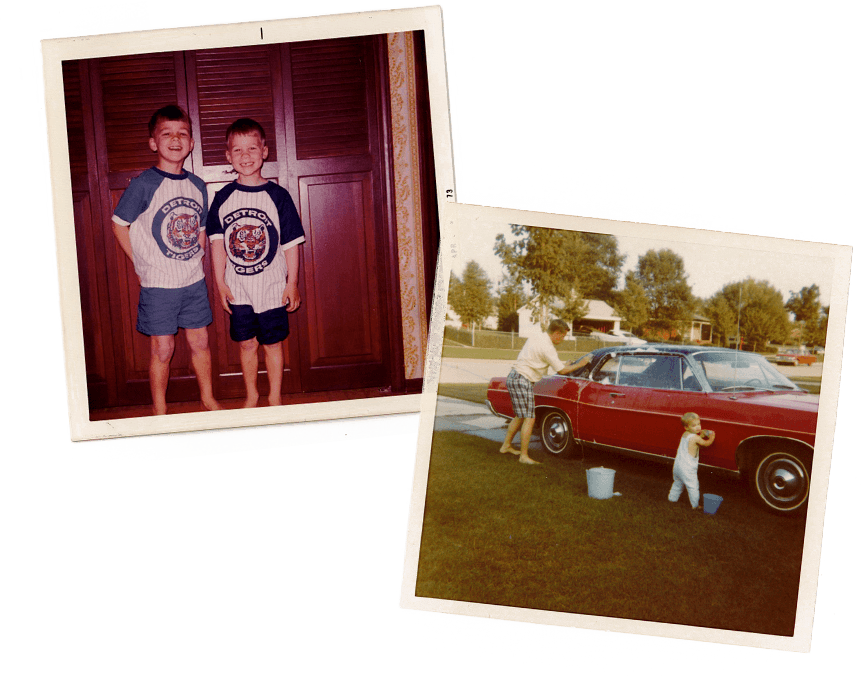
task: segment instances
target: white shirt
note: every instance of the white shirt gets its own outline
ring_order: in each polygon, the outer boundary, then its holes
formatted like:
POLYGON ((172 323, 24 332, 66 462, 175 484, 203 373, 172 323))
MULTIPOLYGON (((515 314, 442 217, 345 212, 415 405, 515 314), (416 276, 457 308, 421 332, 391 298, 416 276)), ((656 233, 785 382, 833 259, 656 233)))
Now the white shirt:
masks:
POLYGON ((547 333, 541 333, 529 338, 520 352, 513 368, 519 373, 532 382, 537 382, 552 369, 555 373, 566 367, 557 354, 556 347, 547 333))

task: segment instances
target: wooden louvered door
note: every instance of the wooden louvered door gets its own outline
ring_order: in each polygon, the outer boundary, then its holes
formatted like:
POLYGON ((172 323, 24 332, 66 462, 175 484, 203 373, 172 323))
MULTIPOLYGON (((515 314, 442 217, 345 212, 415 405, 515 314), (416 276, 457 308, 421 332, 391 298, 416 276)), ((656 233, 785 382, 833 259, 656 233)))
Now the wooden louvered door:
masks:
POLYGON ((282 45, 286 121, 290 123, 287 133, 287 186, 298 204, 308 239, 303 248, 304 278, 304 305, 300 313, 303 334, 300 360, 303 389, 308 391, 393 385, 393 363, 389 334, 390 319, 398 304, 389 296, 395 276, 390 267, 396 262, 388 232, 385 175, 385 137, 382 131, 381 62, 385 47, 380 38, 356 38, 282 45))
MULTIPOLYGON (((244 115, 259 120, 266 130, 269 155, 262 174, 288 189, 298 207, 308 240, 301 248, 301 309, 291 316, 291 333, 284 345, 285 373, 282 391, 289 394, 336 391, 358 388, 404 390, 400 330, 400 308, 392 201, 387 173, 389 168, 386 51, 385 36, 376 36, 312 42, 112 57, 63 64, 90 409, 149 404, 149 340, 135 330, 139 284, 133 268, 113 237, 110 216, 130 181, 157 161, 148 144, 147 123, 154 110, 174 102, 189 111, 196 145, 184 166, 208 183, 209 197, 235 177, 224 156, 226 127, 244 115)), ((215 297, 209 250, 204 262, 215 320, 209 329, 214 371, 214 390, 218 399, 241 398, 244 393, 237 345, 229 338, 229 319, 215 297)), ((199 395, 184 335, 178 335, 168 391, 168 402, 194 402, 199 395)))

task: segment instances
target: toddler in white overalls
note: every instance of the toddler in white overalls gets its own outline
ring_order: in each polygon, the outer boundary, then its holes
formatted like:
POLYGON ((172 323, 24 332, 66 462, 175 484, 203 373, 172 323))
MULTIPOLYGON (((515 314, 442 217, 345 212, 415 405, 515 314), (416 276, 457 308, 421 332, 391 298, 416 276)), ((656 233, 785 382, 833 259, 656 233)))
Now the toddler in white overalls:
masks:
POLYGON ((700 497, 697 473, 699 458, 699 447, 712 445, 716 434, 712 431, 705 431, 701 434, 700 418, 696 413, 688 412, 681 417, 685 430, 679 444, 673 467, 673 484, 668 496, 669 501, 677 503, 684 487, 687 491, 692 508, 698 510, 700 497))

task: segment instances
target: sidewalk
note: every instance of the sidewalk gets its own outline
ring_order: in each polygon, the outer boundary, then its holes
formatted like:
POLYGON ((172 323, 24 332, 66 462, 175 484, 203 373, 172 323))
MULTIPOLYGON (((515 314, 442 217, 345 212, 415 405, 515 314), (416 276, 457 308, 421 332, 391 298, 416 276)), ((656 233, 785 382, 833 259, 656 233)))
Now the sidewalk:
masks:
MULTIPOLYGON (((505 437, 507 425, 506 421, 494 415, 483 405, 438 395, 435 418, 434 431, 455 431, 480 437, 502 444, 505 437)), ((541 450, 541 442, 535 431, 531 438, 531 446, 541 450)))

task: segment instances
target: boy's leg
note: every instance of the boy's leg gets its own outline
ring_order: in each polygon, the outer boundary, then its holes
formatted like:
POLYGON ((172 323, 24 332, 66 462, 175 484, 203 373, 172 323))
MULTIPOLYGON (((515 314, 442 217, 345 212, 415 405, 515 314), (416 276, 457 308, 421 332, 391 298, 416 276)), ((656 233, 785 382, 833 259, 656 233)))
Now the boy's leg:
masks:
POLYGON ((523 420, 521 431, 521 441, 519 462, 526 464, 540 464, 540 462, 531 459, 528 454, 528 450, 535 421, 535 417, 530 417, 523 420))
POLYGON ((270 406, 276 406, 281 404, 281 389, 283 374, 283 352, 281 342, 272 344, 264 345, 264 352, 265 362, 269 384, 269 392, 268 399, 270 406))
POLYGON ((524 419, 517 417, 510 422, 503 444, 500 448, 500 453, 509 453, 519 455, 521 453, 512 446, 512 441, 523 423, 524 419))
POLYGON ((218 410, 222 408, 213 396, 212 376, 212 366, 211 355, 208 342, 208 333, 206 327, 192 329, 185 329, 186 337, 191 353, 191 363, 196 375, 202 403, 207 410, 218 410))
POLYGON ((175 347, 175 335, 154 335, 150 337, 151 356, 149 368, 149 377, 153 407, 153 414, 158 415, 163 415, 167 413, 166 402, 166 392, 170 370, 170 363, 175 347))
POLYGON ((699 484, 696 473, 687 478, 685 483, 687 492, 692 509, 698 509, 700 502, 699 484))
POLYGON ((673 483, 668 496, 668 500, 671 502, 678 502, 680 496, 684 487, 683 482, 674 477, 673 483))
POLYGON ((256 338, 239 341, 240 351, 240 358, 243 377, 246 390, 246 401, 243 407, 250 408, 256 407, 259 399, 259 395, 257 387, 258 368, 259 364, 258 354, 259 344, 256 338))

